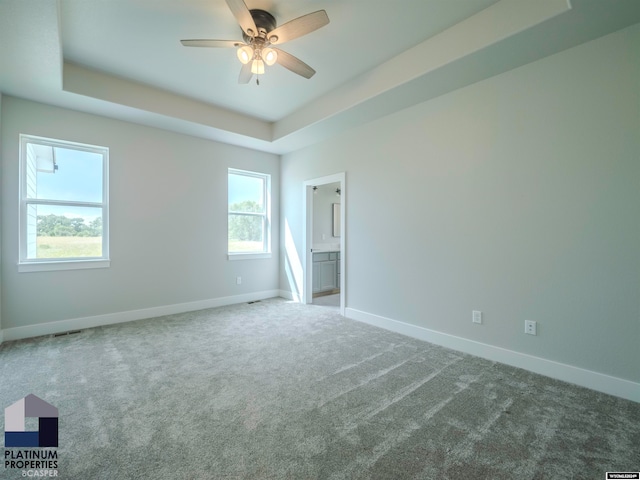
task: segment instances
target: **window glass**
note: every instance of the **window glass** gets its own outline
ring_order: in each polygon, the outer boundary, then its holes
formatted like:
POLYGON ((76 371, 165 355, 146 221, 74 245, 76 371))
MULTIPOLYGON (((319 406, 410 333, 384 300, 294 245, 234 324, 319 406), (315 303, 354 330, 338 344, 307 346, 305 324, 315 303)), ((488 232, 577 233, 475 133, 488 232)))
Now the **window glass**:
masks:
POLYGON ((45 270, 60 268, 90 268, 86 265, 76 267, 71 264, 89 260, 108 260, 108 200, 107 196, 108 148, 79 144, 51 139, 21 135, 20 176, 20 265, 25 267, 19 271, 37 271, 37 266, 47 264, 45 270))
POLYGON ((262 217, 229 214, 229 252, 264 252, 264 234, 263 221, 262 217))
POLYGON ((34 146, 40 150, 44 149, 52 152, 46 157, 37 157, 36 191, 29 193, 36 194, 35 198, 46 199, 98 202, 102 202, 102 185, 103 159, 101 155, 97 153, 45 146, 34 146), (53 160, 55 164, 52 170, 53 160))
POLYGON ((264 178, 239 174, 229 174, 229 211, 242 212, 257 212, 264 213, 264 202, 265 198, 264 189, 264 178))
POLYGON ((89 207, 36 205, 37 222, 36 227, 36 247, 35 258, 67 258, 102 257, 102 229, 103 221, 101 208, 89 207))
POLYGON ((270 248, 269 243, 270 236, 269 213, 269 196, 270 176, 265 174, 230 169, 228 176, 228 254, 235 254, 268 253, 270 248))

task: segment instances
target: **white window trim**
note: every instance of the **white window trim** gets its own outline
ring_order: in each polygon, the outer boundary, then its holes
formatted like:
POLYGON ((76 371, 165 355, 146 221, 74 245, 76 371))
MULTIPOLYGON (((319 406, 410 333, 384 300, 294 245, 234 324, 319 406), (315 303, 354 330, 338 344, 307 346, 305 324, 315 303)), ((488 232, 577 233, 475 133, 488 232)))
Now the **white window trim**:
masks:
POLYGON ((37 263, 27 263, 19 264, 18 270, 20 273, 67 270, 106 268, 110 267, 110 260, 94 259, 90 260, 84 259, 80 260, 68 259, 57 261, 41 261, 37 263))
MULTIPOLYGON (((240 260, 265 259, 272 257, 271 244, 271 174, 230 168, 229 167, 227 175, 227 187, 228 183, 229 174, 233 174, 249 176, 264 179, 265 183, 264 201, 265 207, 265 224, 264 228, 265 246, 265 250, 260 252, 228 252, 228 246, 229 210, 227 205, 227 256, 230 261, 240 260)), ((262 216, 262 214, 254 214, 257 216, 262 216)), ((227 192, 227 202, 228 200, 228 190, 227 192)))
POLYGON ((233 261, 240 260, 261 259, 265 259, 272 258, 271 252, 262 252, 248 253, 228 253, 228 260, 233 261))
POLYGON ((19 239, 18 272, 22 273, 31 272, 101 268, 106 268, 110 266, 109 246, 109 211, 108 180, 109 148, 105 147, 58 140, 30 135, 20 134, 19 169, 19 239), (27 143, 35 143, 56 148, 64 148, 85 151, 99 154, 103 156, 102 189, 102 202, 89 202, 67 201, 35 199, 27 199, 26 150, 27 143), (26 222, 27 208, 29 204, 59 205, 85 207, 101 207, 103 212, 102 241, 102 257, 86 257, 53 259, 49 258, 41 259, 27 259, 27 241, 26 222))

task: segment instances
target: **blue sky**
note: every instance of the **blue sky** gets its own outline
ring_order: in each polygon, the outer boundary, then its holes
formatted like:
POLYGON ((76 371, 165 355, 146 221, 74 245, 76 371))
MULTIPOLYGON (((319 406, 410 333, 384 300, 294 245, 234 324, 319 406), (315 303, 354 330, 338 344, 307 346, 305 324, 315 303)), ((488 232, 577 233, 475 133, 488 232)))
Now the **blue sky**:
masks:
POLYGON ((229 177, 229 182, 228 186, 229 192, 229 205, 244 200, 253 200, 260 204, 263 203, 262 191, 263 187, 263 180, 257 177, 253 177, 240 175, 235 175, 231 174, 229 177))

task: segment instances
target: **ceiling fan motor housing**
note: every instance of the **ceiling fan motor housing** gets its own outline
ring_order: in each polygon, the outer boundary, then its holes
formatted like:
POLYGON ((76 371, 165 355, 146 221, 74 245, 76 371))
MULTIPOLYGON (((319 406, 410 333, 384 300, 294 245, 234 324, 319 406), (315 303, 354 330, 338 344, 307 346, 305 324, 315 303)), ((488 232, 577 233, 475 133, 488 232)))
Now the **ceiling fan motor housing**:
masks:
MULTIPOLYGON (((266 34, 271 31, 275 29, 277 25, 275 17, 268 12, 263 10, 257 9, 251 9, 250 13, 258 30, 257 36, 260 36, 266 38, 266 34)), ((251 43, 251 38, 243 30, 242 34, 244 39, 246 43, 251 43)))
POLYGON ((275 17, 269 12, 259 9, 248 9, 244 0, 226 0, 228 6, 241 28, 244 42, 228 40, 204 39, 185 39, 180 41, 184 46, 193 47, 226 48, 236 48, 238 58, 243 65, 238 82, 245 84, 249 82, 252 76, 264 73, 264 65, 272 66, 276 63, 296 74, 308 79, 316 73, 314 69, 293 55, 272 46, 279 45, 312 32, 328 24, 329 19, 325 10, 319 10, 293 19, 278 27, 275 17))

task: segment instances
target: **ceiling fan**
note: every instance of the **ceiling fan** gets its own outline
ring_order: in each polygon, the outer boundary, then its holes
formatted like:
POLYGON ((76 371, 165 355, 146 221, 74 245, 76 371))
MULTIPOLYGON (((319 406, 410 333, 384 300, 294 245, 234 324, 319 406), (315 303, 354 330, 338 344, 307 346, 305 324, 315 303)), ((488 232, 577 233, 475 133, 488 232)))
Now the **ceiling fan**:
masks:
POLYGON ((258 9, 249 10, 243 0, 226 0, 227 4, 241 27, 244 41, 204 39, 190 39, 180 40, 183 46, 194 47, 237 48, 237 56, 243 65, 240 72, 238 83, 245 84, 249 82, 254 74, 259 75, 265 73, 265 65, 270 66, 277 63, 291 71, 308 79, 316 73, 314 69, 296 57, 274 46, 281 44, 312 32, 328 24, 329 20, 326 11, 320 10, 297 18, 277 27, 276 20, 269 12, 258 9))

